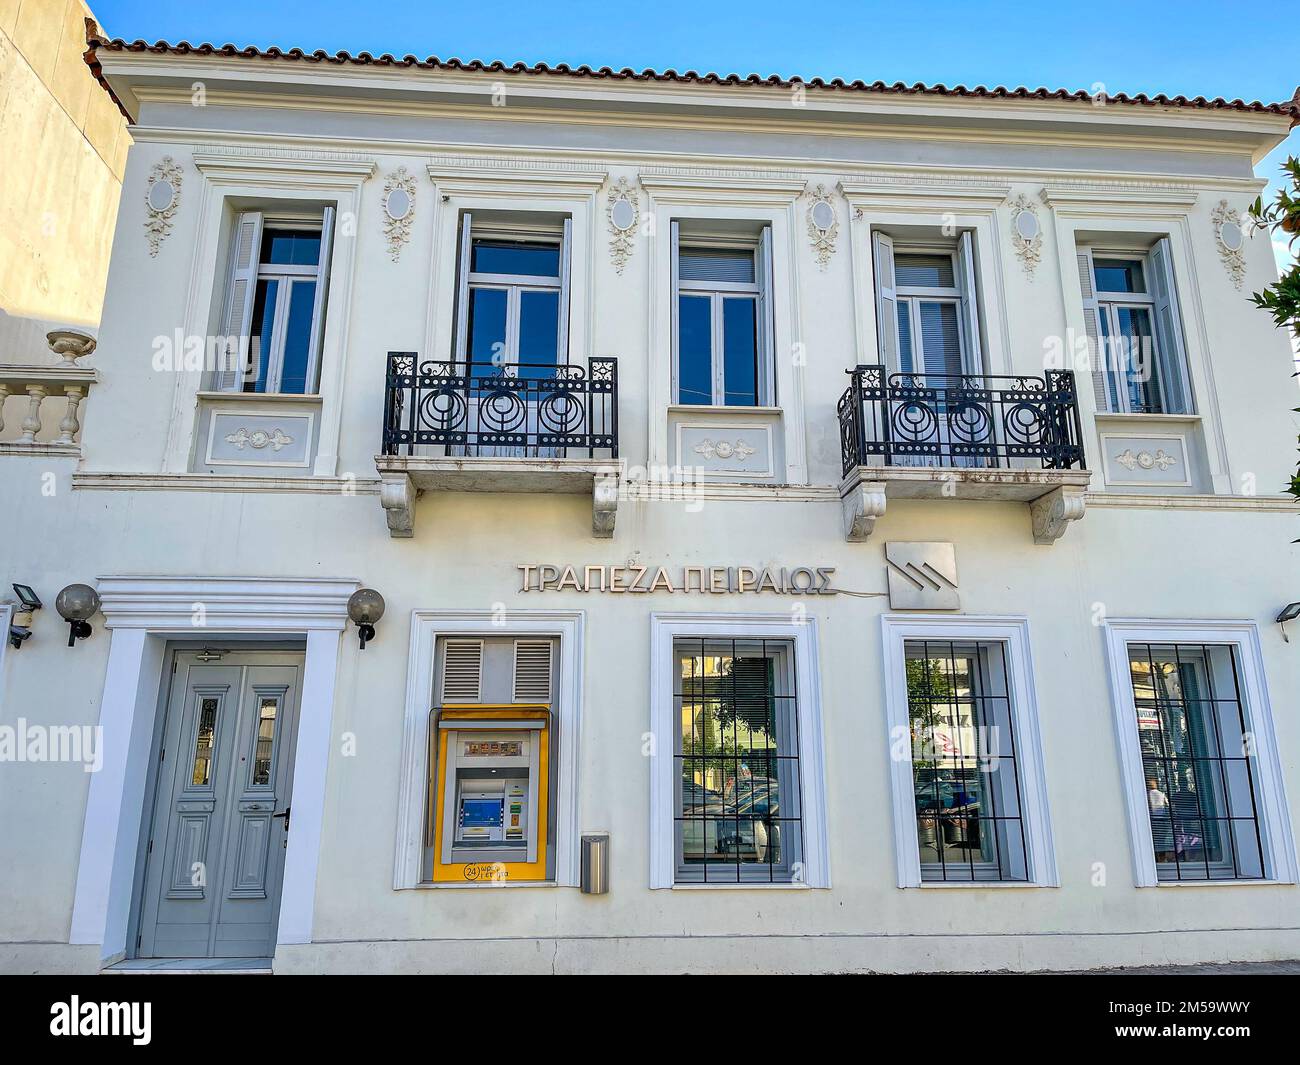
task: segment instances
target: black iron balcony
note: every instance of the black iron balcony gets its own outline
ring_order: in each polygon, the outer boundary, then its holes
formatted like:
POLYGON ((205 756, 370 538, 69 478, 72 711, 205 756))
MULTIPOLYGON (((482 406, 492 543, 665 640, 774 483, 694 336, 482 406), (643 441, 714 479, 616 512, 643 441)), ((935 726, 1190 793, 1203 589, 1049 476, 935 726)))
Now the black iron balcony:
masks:
POLYGON ((618 455, 618 391, 616 358, 589 358, 587 365, 526 363, 497 365, 420 359, 417 352, 391 352, 387 362, 382 447, 375 464, 381 479, 380 499, 392 536, 413 537, 417 497, 426 491, 463 492, 582 494, 592 497, 592 535, 604 539, 613 536, 623 471, 618 455))
POLYGON ((968 469, 1084 469, 1084 456, 1074 377, 1070 371, 1047 371, 1044 377, 890 373, 881 365, 860 365, 849 372, 852 382, 838 403, 844 475, 859 467, 923 466, 968 469))
POLYGON ((530 363, 495 365, 419 359, 417 352, 395 352, 388 355, 382 450, 384 455, 471 458, 618 458, 617 359, 589 358, 588 366, 530 363))

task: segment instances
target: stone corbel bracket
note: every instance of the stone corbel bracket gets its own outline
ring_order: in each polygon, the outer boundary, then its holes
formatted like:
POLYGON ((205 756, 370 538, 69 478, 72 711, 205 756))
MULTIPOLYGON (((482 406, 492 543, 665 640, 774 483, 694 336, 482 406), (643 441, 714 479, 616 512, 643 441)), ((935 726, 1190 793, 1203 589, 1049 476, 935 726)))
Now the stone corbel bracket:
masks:
POLYGON ((1070 523, 1083 517, 1085 510, 1085 489, 1073 486, 1062 486, 1030 502, 1030 509, 1033 535, 1036 545, 1052 545, 1064 534, 1070 523))
POLYGON ((413 536, 415 503, 419 495, 408 473, 381 473, 380 502, 386 517, 390 535, 395 538, 409 538, 413 536))
POLYGON ((886 510, 886 485, 884 481, 864 480, 855 472, 841 485, 841 505, 845 537, 847 542, 866 542, 872 534, 877 519, 883 516, 886 510))
POLYGON ((600 539, 612 539, 614 535, 621 484, 619 473, 610 473, 595 477, 593 488, 593 502, 592 531, 593 537, 600 539))

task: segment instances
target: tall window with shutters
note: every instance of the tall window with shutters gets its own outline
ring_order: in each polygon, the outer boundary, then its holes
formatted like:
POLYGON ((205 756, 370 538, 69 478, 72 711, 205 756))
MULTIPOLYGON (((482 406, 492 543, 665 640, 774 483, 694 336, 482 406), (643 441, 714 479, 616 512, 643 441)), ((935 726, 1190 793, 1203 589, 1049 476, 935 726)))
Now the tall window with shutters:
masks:
POLYGON ((222 334, 232 358, 218 372, 214 385, 219 391, 288 394, 314 394, 318 387, 333 238, 335 208, 326 205, 319 213, 277 215, 255 210, 239 212, 234 225, 222 317, 222 334))
POLYGON ((763 227, 756 241, 712 234, 682 234, 678 222, 672 222, 672 265, 674 280, 674 398, 679 405, 751 407, 775 406, 772 300, 771 227, 763 227))
POLYGON ((951 377, 983 373, 974 247, 971 233, 963 232, 955 243, 903 243, 885 232, 872 233, 876 291, 878 343, 881 362, 889 371, 924 377, 926 387, 943 388, 959 384, 951 377))
POLYGON ((1133 414, 1189 414, 1194 412, 1187 371, 1187 361, 1169 239, 1161 238, 1147 252, 1088 246, 1077 249, 1078 266, 1092 366, 1093 395, 1099 412, 1133 414))

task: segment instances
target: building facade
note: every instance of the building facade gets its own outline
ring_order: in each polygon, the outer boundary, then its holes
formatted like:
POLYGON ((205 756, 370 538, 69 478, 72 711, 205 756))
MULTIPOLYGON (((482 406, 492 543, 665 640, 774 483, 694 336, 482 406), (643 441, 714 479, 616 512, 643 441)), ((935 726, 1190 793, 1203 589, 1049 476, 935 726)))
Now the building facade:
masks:
POLYGON ((1284 496, 1295 436, 1289 344, 1245 298, 1276 277, 1270 246, 1241 220, 1262 185, 1252 168, 1300 119, 1300 105, 662 75, 111 42, 93 32, 87 62, 133 123, 98 350, 59 372, 86 377, 80 414, 59 450, 14 443, 2 458, 5 580, 21 586, 9 620, 29 634, 3 654, 0 956, 6 969, 62 971, 212 959, 278 971, 905 971, 1069 968, 1300 957, 1293 824, 1300 787, 1300 653, 1274 618, 1296 598, 1295 502, 1284 496))

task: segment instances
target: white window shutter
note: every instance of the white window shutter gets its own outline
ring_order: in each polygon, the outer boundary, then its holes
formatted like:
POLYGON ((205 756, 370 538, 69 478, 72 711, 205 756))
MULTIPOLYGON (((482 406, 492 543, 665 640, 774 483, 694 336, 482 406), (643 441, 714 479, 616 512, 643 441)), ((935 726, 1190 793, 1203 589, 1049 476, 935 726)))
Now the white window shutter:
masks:
POLYGON ((565 217, 563 224, 563 233, 561 247, 560 276, 560 290, 557 320, 557 364, 567 364, 569 360, 569 329, 572 239, 572 217, 565 217))
POLYGON ((680 242, 678 221, 672 220, 670 225, 671 313, 672 375, 672 403, 680 403, 680 326, 679 259, 680 242))
POLYGON ((332 206, 326 206, 323 211, 320 249, 306 380, 303 387, 308 394, 318 391, 321 355, 322 350, 335 225, 336 209, 332 206))
POLYGON ((456 317, 453 358, 456 362, 463 363, 467 362, 468 338, 469 277, 471 265, 472 241, 471 214, 467 212, 462 214, 456 284, 456 317))
POLYGON ((1114 382, 1107 368, 1107 353, 1102 350, 1100 322, 1099 316, 1101 312, 1096 295, 1093 257, 1091 248, 1082 248, 1077 251, 1077 266, 1083 301, 1085 327, 1092 370, 1091 374, 1094 399, 1097 411, 1110 412, 1118 409, 1118 401, 1114 393, 1114 382))
POLYGON ((233 228, 225 300, 221 322, 221 334, 235 350, 227 352, 227 357, 236 357, 237 367, 225 365, 218 371, 215 387, 222 391, 239 391, 242 387, 242 374, 253 354, 249 351, 252 315, 260 254, 263 217, 261 212, 249 211, 239 213, 233 228))
POLYGON ((962 325, 964 336, 963 364, 964 372, 970 374, 980 374, 984 372, 980 335, 979 305, 975 266, 974 242, 970 231, 963 231, 958 242, 957 255, 958 283, 961 289, 962 325))
POLYGON ((1163 407, 1163 412, 1173 414, 1190 413, 1192 408, 1187 378, 1187 358, 1179 308, 1170 240, 1166 237, 1157 242, 1147 257, 1147 271, 1154 300, 1154 321, 1163 407))
POLYGON ((898 370, 898 304, 896 290, 893 238, 876 231, 872 236, 876 307, 876 323, 880 361, 890 370, 898 370))
POLYGON ((552 699, 552 640, 516 640, 514 647, 513 701, 517 703, 541 703, 549 705, 552 699))
POLYGON ((444 645, 442 683, 442 703, 477 703, 481 701, 483 642, 479 640, 465 639, 449 639, 444 645))
POLYGON ((759 385, 759 405, 776 405, 778 401, 775 392, 775 337, 772 226, 764 226, 760 234, 758 264, 759 299, 758 307, 759 385))

